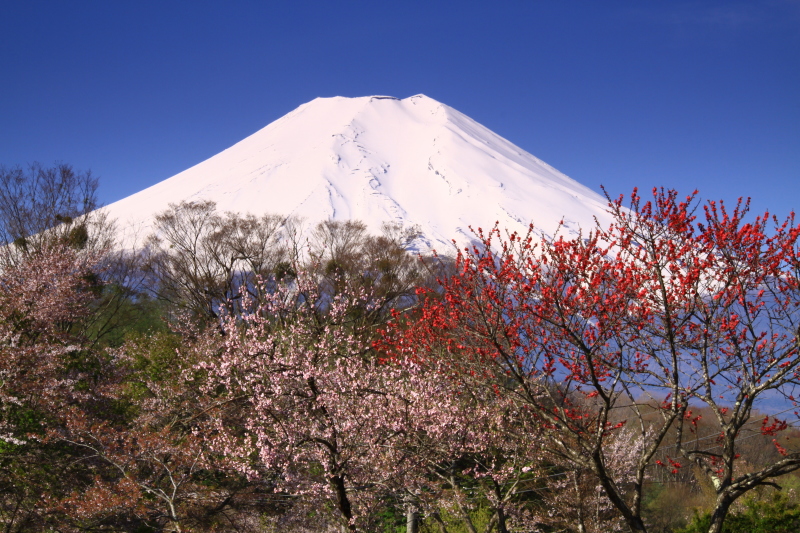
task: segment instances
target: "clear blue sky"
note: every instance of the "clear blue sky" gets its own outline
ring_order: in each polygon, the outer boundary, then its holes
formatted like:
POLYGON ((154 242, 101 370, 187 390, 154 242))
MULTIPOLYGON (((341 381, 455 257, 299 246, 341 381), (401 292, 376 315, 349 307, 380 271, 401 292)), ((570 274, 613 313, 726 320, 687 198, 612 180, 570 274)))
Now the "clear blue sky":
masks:
POLYGON ((457 109, 598 192, 602 183, 614 194, 664 185, 687 193, 698 187, 704 198, 729 200, 751 195, 754 208, 783 215, 800 206, 800 0, 730 2, 517 0, 499 1, 234 1, 6 1, 0 9, 0 165, 64 161, 101 177, 101 199, 107 204, 169 177, 213 155, 316 96, 412 95, 423 93, 457 109))

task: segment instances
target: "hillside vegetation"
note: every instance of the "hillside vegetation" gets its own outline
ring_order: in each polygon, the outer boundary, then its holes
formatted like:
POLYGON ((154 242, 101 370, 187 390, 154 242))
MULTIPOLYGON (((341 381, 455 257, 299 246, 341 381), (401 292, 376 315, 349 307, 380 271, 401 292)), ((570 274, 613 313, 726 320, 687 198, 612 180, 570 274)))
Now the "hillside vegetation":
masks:
POLYGON ((451 257, 418 257, 406 251, 416 232, 388 224, 375 236, 360 222, 324 222, 305 233, 296 219, 218 212, 213 202, 178 203, 156 217, 153 235, 137 250, 115 248, 114 225, 94 212, 97 181, 65 166, 0 171, 0 211, 3 241, 0 264, 0 521, 5 531, 248 532, 644 532, 797 531, 800 433, 795 425, 800 341, 800 227, 791 218, 749 217, 746 202, 732 208, 657 189, 649 202, 634 194, 608 203, 615 224, 583 234, 541 239, 532 229, 525 235, 476 227, 474 245, 451 257))

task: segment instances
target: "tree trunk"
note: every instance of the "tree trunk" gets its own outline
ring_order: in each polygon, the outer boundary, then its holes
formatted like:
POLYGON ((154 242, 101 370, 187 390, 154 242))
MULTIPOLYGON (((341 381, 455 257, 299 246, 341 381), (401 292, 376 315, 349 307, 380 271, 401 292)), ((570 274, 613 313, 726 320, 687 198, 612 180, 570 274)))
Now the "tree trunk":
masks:
POLYGON ((435 521, 439 528, 440 532, 441 533, 449 533, 445 524, 440 515, 438 511, 428 516, 430 516, 434 521, 435 521))
POLYGON ((506 519, 504 511, 502 508, 498 508, 496 512, 497 514, 497 525, 498 533, 508 533, 508 531, 506 523, 506 519))
POLYGON ((626 522, 632 533, 646 533, 647 530, 643 522, 640 517, 634 517, 630 518, 625 518, 626 522))
POLYGON ((718 496, 714 511, 711 517, 711 521, 708 532, 711 533, 721 533, 724 521, 733 502, 731 498, 725 494, 722 494, 718 496))
POLYGON ((419 514, 413 505, 408 505, 406 513, 406 529, 407 533, 419 533, 419 514))
POLYGON ((581 492, 579 478, 579 471, 573 471, 572 474, 574 487, 576 496, 577 508, 578 533, 586 533, 583 499, 581 492))
MULTIPOLYGON (((598 474, 599 480, 610 501, 621 513, 628 527, 632 533, 645 533, 648 532, 639 512, 634 512, 630 509, 607 476, 599 475, 599 472, 594 472, 598 474)), ((597 464, 602 464, 599 454, 595 459, 597 464)))
POLYGON ((496 509, 495 509, 496 525, 498 533, 508 533, 505 513, 503 507, 505 500, 502 493, 502 487, 496 480, 492 479, 492 484, 495 497, 498 503, 496 509))
POLYGON ((413 500, 413 496, 408 495, 406 498, 406 533, 419 533, 419 511, 413 500))
POLYGON ((346 521, 348 530, 352 532, 356 532, 356 528, 352 521, 352 509, 351 504, 347 495, 344 479, 342 476, 331 476, 329 479, 336 495, 337 503, 338 508, 342 516, 346 521))

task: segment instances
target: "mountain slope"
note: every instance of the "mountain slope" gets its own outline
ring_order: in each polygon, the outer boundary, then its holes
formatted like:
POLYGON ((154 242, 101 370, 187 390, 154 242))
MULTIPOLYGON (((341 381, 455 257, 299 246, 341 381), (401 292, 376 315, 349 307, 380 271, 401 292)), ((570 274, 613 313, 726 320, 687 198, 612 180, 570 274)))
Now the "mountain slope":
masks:
POLYGON ((117 221, 128 243, 134 234, 145 235, 155 214, 182 200, 214 200, 219 210, 301 216, 309 226, 328 218, 361 220, 376 232, 384 221, 418 226, 423 236, 415 245, 419 249, 450 249, 452 239, 467 243, 471 235, 467 226, 491 227, 496 220, 507 229, 524 229, 530 221, 550 235, 563 218, 566 232, 592 228, 596 217, 607 222, 606 201, 602 197, 459 112, 421 94, 403 100, 378 96, 358 98, 318 98, 300 107, 219 154, 164 181, 104 208, 117 221))

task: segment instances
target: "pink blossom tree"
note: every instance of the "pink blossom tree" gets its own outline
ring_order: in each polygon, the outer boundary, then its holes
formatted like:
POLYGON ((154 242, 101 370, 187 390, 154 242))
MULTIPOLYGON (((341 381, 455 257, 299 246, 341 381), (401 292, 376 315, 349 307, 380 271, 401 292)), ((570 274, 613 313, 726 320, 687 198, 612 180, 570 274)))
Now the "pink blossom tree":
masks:
POLYGON ((87 279, 92 272, 91 267, 96 261, 67 246, 53 245, 26 256, 25 262, 7 268, 0 273, 0 387, 0 409, 3 414, 0 438, 13 444, 27 440, 26 435, 18 433, 8 422, 8 411, 26 405, 31 408, 48 410, 73 394, 73 385, 80 376, 68 368, 70 355, 83 350, 81 339, 70 334, 70 326, 88 315, 88 302, 94 297, 89 290, 87 279))
POLYGON ((241 431, 219 422, 213 441, 215 448, 225 453, 233 466, 254 479, 263 474, 256 465, 276 473, 276 487, 309 503, 315 501, 318 513, 329 501, 343 527, 355 532, 370 522, 372 509, 380 503, 379 496, 390 493, 416 469, 415 459, 397 443, 406 436, 415 396, 425 393, 414 385, 408 370, 376 358, 372 350, 373 331, 360 318, 386 303, 382 296, 366 287, 340 286, 337 293, 325 292, 311 275, 300 271, 296 279, 267 294, 247 312, 224 320, 225 344, 218 360, 201 365, 209 374, 209 390, 224 389, 228 395, 247 398, 241 431))
POLYGON ((49 243, 34 251, 20 255, 18 261, 4 265, 0 273, 0 448, 3 460, 0 464, 0 521, 10 531, 43 523, 48 514, 42 498, 56 492, 73 473, 68 456, 63 450, 50 448, 41 442, 46 429, 58 420, 65 406, 85 399, 86 393, 82 386, 86 381, 85 364, 87 360, 85 339, 74 333, 75 326, 87 317, 89 310, 87 305, 94 297, 89 283, 98 255, 56 243, 49 243))

